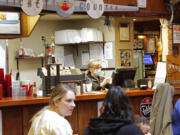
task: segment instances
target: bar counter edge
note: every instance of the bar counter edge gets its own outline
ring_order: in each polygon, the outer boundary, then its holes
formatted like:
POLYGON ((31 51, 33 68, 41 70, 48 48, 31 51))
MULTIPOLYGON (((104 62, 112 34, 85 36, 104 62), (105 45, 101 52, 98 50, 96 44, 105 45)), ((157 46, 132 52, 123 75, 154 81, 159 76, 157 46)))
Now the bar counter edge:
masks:
MULTIPOLYGON (((18 96, 16 97, 6 97, 1 99, 0 102, 0 109, 1 107, 16 106, 24 105, 41 104, 48 103, 50 99, 50 97, 40 96, 36 97, 28 96, 18 96)), ((76 100, 74 101, 79 101, 96 100, 100 100, 104 99, 105 96, 107 92, 106 90, 102 91, 98 91, 98 94, 93 94, 95 93, 90 94, 86 94, 76 95, 76 100)), ((134 96, 140 96, 153 95, 154 91, 155 90, 149 89, 145 90, 141 90, 137 89, 138 90, 125 90, 126 94, 131 97, 134 96)))
MULTIPOLYGON (((50 97, 36 97, 24 96, 21 96, 17 97, 11 97, 3 98, 0 102, 0 109, 2 113, 2 134, 5 135, 27 135, 31 124, 31 119, 34 114, 49 103, 50 97)), ((89 122, 89 119, 98 116, 98 109, 99 111, 98 103, 102 101, 106 95, 107 91, 97 91, 101 93, 97 94, 86 94, 76 95, 76 101, 75 99, 76 106, 71 117, 67 117, 67 119, 70 123, 74 134, 82 135, 89 122)), ((134 113, 137 114, 141 115, 140 112, 140 105, 142 100, 147 97, 153 98, 154 90, 150 89, 146 89, 148 90, 125 90, 125 91, 129 97, 134 113)), ((173 104, 175 103, 180 96, 180 88, 176 88, 174 93, 173 104)))

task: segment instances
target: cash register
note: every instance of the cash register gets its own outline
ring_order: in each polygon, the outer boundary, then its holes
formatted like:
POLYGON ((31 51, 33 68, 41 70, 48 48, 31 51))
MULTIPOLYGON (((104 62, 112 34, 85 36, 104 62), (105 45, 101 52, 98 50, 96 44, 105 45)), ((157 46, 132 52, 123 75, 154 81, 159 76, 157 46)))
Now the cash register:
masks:
POLYGON ((118 85, 122 87, 122 88, 129 89, 135 89, 134 77, 135 77, 136 72, 136 68, 117 68, 113 74, 112 75, 113 80, 112 78, 112 84, 114 85, 118 85))

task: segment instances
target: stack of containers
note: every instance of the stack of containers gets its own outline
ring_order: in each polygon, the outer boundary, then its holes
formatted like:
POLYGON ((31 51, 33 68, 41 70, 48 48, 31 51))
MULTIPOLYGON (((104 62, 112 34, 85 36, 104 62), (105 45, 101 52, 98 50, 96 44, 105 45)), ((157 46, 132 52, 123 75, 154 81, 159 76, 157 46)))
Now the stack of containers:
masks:
POLYGON ((0 68, 0 82, 2 89, 1 87, 2 91, 2 96, 5 96, 5 92, 4 81, 4 69, 2 68, 0 68))
POLYGON ((28 80, 25 80, 21 81, 13 81, 12 84, 12 94, 13 98, 15 96, 32 96, 33 88, 33 84, 28 80))
POLYGON ((1 100, 3 96, 2 85, 1 83, 0 85, 0 100, 1 100))
POLYGON ((6 95, 8 97, 12 97, 12 85, 11 74, 6 74, 5 77, 5 81, 4 85, 5 83, 6 95))
POLYGON ((4 79, 4 69, 2 68, 0 68, 0 99, 2 99, 2 97, 12 97, 12 85, 11 74, 6 74, 4 79))
POLYGON ((12 84, 12 94, 13 98, 15 96, 24 96, 28 95, 26 94, 27 90, 27 86, 23 87, 25 86, 22 86, 22 82, 18 81, 13 81, 12 84))
POLYGON ((12 84, 12 96, 14 97, 15 96, 19 96, 20 94, 19 95, 20 91, 20 81, 13 81, 12 84))

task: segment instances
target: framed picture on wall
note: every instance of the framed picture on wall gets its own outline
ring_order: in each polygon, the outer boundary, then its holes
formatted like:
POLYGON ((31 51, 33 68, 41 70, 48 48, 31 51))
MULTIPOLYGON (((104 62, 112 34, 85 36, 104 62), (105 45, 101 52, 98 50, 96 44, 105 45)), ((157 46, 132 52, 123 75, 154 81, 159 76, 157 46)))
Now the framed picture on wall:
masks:
POLYGON ((123 67, 132 67, 132 50, 125 49, 121 49, 123 50, 120 50, 120 66, 123 67))
POLYGON ((119 32, 120 38, 119 36, 120 40, 121 41, 130 41, 130 24, 128 23, 120 23, 119 28, 119 32))
POLYGON ((147 52, 150 53, 154 53, 156 48, 156 42, 155 37, 148 37, 147 40, 147 47, 146 45, 147 49, 147 52))
POLYGON ((144 43, 143 39, 134 39, 134 43, 133 48, 136 49, 143 49, 144 45, 144 43))
POLYGON ((180 44, 180 24, 173 24, 173 44, 180 44))

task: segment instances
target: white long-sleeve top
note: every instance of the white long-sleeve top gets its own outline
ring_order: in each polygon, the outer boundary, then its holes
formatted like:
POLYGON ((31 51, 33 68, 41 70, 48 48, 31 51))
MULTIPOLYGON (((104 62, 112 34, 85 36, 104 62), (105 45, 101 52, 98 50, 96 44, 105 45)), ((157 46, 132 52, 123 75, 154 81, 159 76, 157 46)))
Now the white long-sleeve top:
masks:
POLYGON ((42 113, 33 120, 31 127, 29 131, 28 135, 72 135, 73 133, 72 129, 69 123, 66 119, 55 112, 48 109, 45 109, 42 113))

